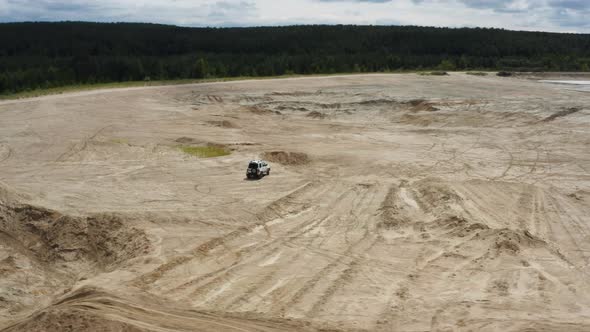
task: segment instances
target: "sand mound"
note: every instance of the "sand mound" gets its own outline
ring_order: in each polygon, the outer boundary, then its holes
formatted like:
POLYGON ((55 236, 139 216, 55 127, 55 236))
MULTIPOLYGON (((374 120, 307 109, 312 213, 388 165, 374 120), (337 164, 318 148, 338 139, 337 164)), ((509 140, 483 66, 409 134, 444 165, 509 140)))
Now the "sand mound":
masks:
POLYGON ((581 190, 576 190, 578 191, 568 194, 567 196, 578 201, 583 201, 589 198, 590 197, 590 193, 589 191, 581 190))
POLYGON ((103 317, 75 308, 51 308, 44 311, 25 321, 13 326, 7 328, 3 331, 7 332, 26 331, 61 332, 73 332, 78 331, 99 332, 136 332, 147 331, 132 325, 117 321, 113 321, 103 317))
POLYGON ((303 324, 291 319, 287 320, 277 320, 265 319, 255 314, 237 314, 233 315, 208 312, 204 313, 164 303, 147 295, 133 296, 116 295, 94 287, 83 287, 72 292, 50 306, 3 330, 4 332, 27 331, 62 332, 62 331, 75 332, 79 331, 98 332, 180 331, 317 331, 308 324, 303 324))
POLYGON ((414 99, 416 100, 411 100, 405 103, 406 104, 411 106, 411 110, 415 112, 423 111, 432 112, 440 110, 434 106, 434 103, 421 99, 414 99))
POLYGON ((238 126, 232 122, 227 120, 219 120, 215 121, 207 121, 207 123, 213 126, 222 128, 226 128, 230 129, 239 128, 239 126, 238 126))
POLYGON ((68 331, 98 331, 113 332, 117 331, 126 332, 138 332, 144 330, 129 324, 105 317, 98 313, 98 308, 94 308, 81 306, 76 306, 77 302, 86 301, 98 301, 108 299, 108 295, 92 288, 83 288, 72 293, 60 301, 41 311, 29 317, 25 320, 2 331, 45 331, 49 332, 68 331))
POLYGON ((450 209, 451 205, 460 203, 462 199, 450 186, 443 182, 433 179, 427 179, 416 182, 415 186, 416 192, 416 198, 419 204, 424 210, 429 212, 436 211, 445 211, 450 209))
POLYGON ((317 111, 311 111, 305 116, 307 117, 317 119, 323 119, 327 116, 325 114, 317 111))
POLYGON ((379 209, 381 221, 378 223, 378 227, 389 229, 404 225, 409 223, 410 219, 402 212, 403 208, 399 206, 399 202, 398 198, 399 192, 399 188, 394 186, 389 189, 387 194, 381 204, 379 209))
POLYGON ((258 115, 267 115, 276 114, 273 111, 259 106, 247 106, 246 109, 247 110, 252 113, 258 115))
POLYGON ((303 153, 294 152, 276 151, 266 152, 262 155, 263 159, 285 165, 300 165, 305 164, 309 162, 309 158, 307 154, 303 153))
POLYGON ((390 99, 369 99, 371 100, 366 100, 351 104, 362 106, 372 106, 380 107, 396 105, 400 104, 395 100, 391 99, 390 99))
POLYGON ((549 122, 561 117, 564 117, 578 112, 582 110, 581 108, 577 107, 573 107, 569 108, 566 108, 547 117, 540 121, 545 122, 549 122))
POLYGON ((151 249, 151 244, 145 232, 130 226, 120 216, 104 214, 87 217, 77 217, 65 215, 53 210, 13 202, 0 204, 0 279, 0 317, 32 310, 40 306, 48 305, 54 293, 69 288, 77 280, 94 276, 98 273, 112 271, 124 265, 126 261, 148 253, 151 249))
POLYGON ((20 205, 13 208, 5 207, 0 211, 0 231, 9 234, 20 242, 42 262, 85 263, 98 266, 104 269, 109 269, 126 260, 147 253, 150 248, 150 243, 145 233, 137 228, 127 226, 119 216, 105 214, 88 217, 74 217, 63 215, 58 212, 28 205, 20 205))
POLYGON ((175 142, 183 144, 192 144, 199 143, 201 142, 193 138, 182 136, 184 137, 177 138, 175 141, 175 142))
MULTIPOLYGON (((281 105, 276 108, 279 110, 287 111, 285 110, 296 111, 307 112, 308 110, 307 108, 303 107, 289 106, 285 105, 281 105)), ((280 114, 281 113, 277 111, 274 113, 276 113, 280 114)))
POLYGON ((207 142, 204 146, 217 148, 221 149, 225 149, 228 148, 228 145, 226 144, 211 142, 207 142))
POLYGON ((498 230, 491 230, 488 234, 484 234, 483 237, 493 238, 493 248, 499 253, 506 253, 511 255, 515 255, 525 248, 534 248, 548 245, 545 241, 533 235, 529 231, 523 230, 500 229, 498 230))

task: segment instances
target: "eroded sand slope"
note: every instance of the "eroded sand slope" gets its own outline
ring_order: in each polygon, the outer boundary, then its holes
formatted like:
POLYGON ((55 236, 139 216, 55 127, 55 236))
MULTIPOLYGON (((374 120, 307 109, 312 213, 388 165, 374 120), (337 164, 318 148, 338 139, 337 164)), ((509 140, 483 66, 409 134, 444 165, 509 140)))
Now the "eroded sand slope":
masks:
POLYGON ((590 95, 524 79, 470 76, 458 73, 447 77, 409 75, 371 75, 240 82, 82 93, 0 103, 0 328, 4 331, 230 331, 313 330, 424 331, 515 330, 590 331, 590 95), (179 145, 222 145, 233 151, 229 156, 202 160, 182 153, 179 145), (258 181, 245 180, 246 161, 262 156, 273 161, 271 175, 258 181))

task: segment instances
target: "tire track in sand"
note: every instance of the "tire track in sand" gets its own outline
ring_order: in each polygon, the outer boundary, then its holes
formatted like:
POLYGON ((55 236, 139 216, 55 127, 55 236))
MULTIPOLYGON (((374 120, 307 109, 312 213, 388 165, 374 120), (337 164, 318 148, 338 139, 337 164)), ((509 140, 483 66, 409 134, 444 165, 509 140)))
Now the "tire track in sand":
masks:
MULTIPOLYGON (((236 264, 222 272, 212 280, 200 286, 188 295, 191 297, 199 297, 215 290, 234 279, 232 276, 240 275, 242 269, 248 269, 264 261, 292 239, 301 237, 311 232, 329 219, 332 215, 319 215, 315 214, 302 223, 295 225, 283 235, 279 237, 273 237, 270 241, 242 250, 238 256, 242 258, 240 264, 236 264), (254 253, 253 257, 249 254, 254 253)), ((336 197, 334 204, 343 202, 345 198, 353 192, 345 191, 336 197)), ((261 288, 273 278, 264 279, 259 282, 254 282, 253 288, 261 288)), ((333 187, 327 186, 317 196, 321 197, 327 192, 334 192, 333 187)), ((289 261, 293 262, 299 257, 300 251, 290 258, 289 261)), ((282 259, 286 259, 283 255, 282 259)), ((331 211, 331 208, 326 211, 331 211)))
POLYGON ((7 161, 12 157, 13 153, 13 151, 8 144, 2 143, 0 143, 0 163, 6 162, 7 161))
MULTIPOLYGON (((275 208, 270 207, 271 211, 265 211, 262 213, 271 218, 274 214, 275 218, 269 221, 265 225, 269 240, 250 246, 240 249, 236 252, 228 252, 228 255, 233 255, 237 257, 232 263, 221 268, 216 273, 196 278, 185 283, 170 290, 172 292, 176 292, 181 291, 185 292, 190 288, 196 286, 207 279, 214 277, 214 279, 208 282, 207 285, 217 283, 226 278, 228 274, 233 273, 237 270, 243 268, 246 260, 251 259, 248 263, 256 264, 268 258, 268 255, 261 255, 252 259, 249 255, 253 252, 257 254, 265 253, 264 249, 269 249, 268 252, 272 253, 281 246, 276 244, 284 241, 284 238, 289 238, 302 229, 307 230, 312 223, 323 222, 319 218, 315 218, 314 215, 307 221, 308 217, 301 223, 295 225, 283 236, 278 237, 273 235, 268 226, 272 224, 277 220, 284 218, 275 208)), ((333 187, 325 186, 316 194, 319 196, 328 191, 333 187)), ((188 295, 195 295, 197 289, 188 295)), ((216 260, 220 259, 217 256, 216 260)), ((206 285, 201 285, 200 288, 206 285)), ((302 204, 300 201, 298 204, 302 204)))
POLYGON ((257 227, 265 224, 273 220, 277 214, 277 210, 291 201, 305 194, 317 186, 317 183, 310 182, 296 189, 292 192, 276 200, 270 204, 261 212, 255 215, 255 222, 249 225, 240 227, 233 231, 221 236, 209 240, 191 249, 188 255, 181 255, 173 257, 153 270, 136 278, 132 282, 133 286, 144 288, 158 280, 166 273, 181 265, 185 264, 195 259, 206 256, 211 251, 216 248, 221 246, 230 241, 245 235, 251 232, 257 227))
MULTIPOLYGON (((283 299, 283 304, 272 311, 275 314, 282 316, 286 315, 289 309, 293 309, 305 302, 310 302, 302 308, 306 313, 305 315, 311 317, 317 314, 317 311, 330 301, 334 294, 350 281, 355 274, 358 273, 358 267, 364 258, 360 256, 355 255, 356 252, 368 252, 379 240, 378 236, 372 236, 368 227, 363 228, 362 236, 357 240, 352 242, 348 239, 348 232, 345 227, 343 232, 339 229, 351 219, 345 217, 338 223, 330 225, 330 233, 340 233, 344 238, 346 249, 340 252, 328 251, 320 248, 326 242, 322 240, 317 247, 313 246, 313 242, 304 244, 303 248, 315 254, 325 255, 329 253, 330 262, 316 273, 308 280, 293 294, 287 299, 283 299), (307 301, 304 299, 309 296, 312 297, 307 301)), ((353 210, 367 208, 366 197, 370 197, 369 202, 374 201, 376 190, 372 188, 364 191, 356 202, 351 208, 347 209, 347 217, 355 216, 353 210)), ((293 238, 290 242, 297 246, 301 246, 293 238)))

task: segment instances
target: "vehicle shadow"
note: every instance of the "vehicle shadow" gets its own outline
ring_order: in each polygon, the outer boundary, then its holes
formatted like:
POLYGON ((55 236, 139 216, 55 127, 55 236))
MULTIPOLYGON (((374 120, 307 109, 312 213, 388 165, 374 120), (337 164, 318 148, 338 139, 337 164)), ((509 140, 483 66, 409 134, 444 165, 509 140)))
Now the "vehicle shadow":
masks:
POLYGON ((265 177, 255 178, 250 178, 246 177, 242 180, 247 181, 259 181, 263 179, 265 177))

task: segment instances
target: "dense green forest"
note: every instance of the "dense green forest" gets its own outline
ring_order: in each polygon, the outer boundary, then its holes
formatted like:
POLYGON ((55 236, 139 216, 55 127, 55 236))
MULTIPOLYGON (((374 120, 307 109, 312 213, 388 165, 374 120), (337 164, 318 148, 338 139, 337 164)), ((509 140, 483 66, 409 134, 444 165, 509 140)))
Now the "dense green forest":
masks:
POLYGON ((590 66, 590 35, 511 31, 499 29, 467 28, 454 29, 407 26, 304 26, 237 28, 191 28, 150 24, 61 22, 57 23, 0 23, 0 94, 35 89, 87 83, 215 77, 222 77, 351 72, 382 72, 402 70, 429 69, 458 70, 480 69, 519 71, 588 71, 590 66))

